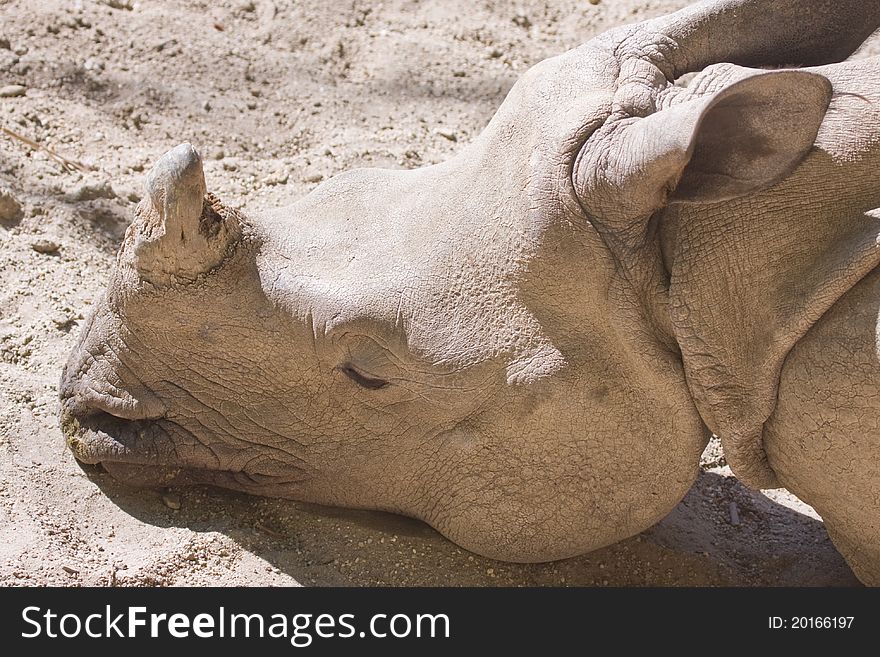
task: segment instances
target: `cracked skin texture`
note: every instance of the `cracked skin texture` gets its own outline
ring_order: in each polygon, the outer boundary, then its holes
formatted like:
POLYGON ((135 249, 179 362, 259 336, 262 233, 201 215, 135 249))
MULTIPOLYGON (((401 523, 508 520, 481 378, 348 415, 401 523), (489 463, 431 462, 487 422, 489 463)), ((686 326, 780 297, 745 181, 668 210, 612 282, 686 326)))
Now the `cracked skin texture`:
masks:
MULTIPOLYGON (((814 69, 832 82, 835 91, 814 148, 793 176, 763 193, 721 205, 672 207, 663 212, 669 243, 667 257, 672 275, 671 287, 693 332, 704 387, 692 376, 689 381, 704 418, 720 423, 712 428, 724 436, 725 426, 749 418, 762 438, 776 482, 817 508, 832 538, 860 578, 867 583, 880 584, 880 500, 875 456, 878 452, 877 395, 877 277, 880 193, 873 176, 880 164, 878 95, 873 82, 880 74, 877 58, 814 69), (705 405, 723 409, 716 417, 705 405)), ((684 353, 689 351, 688 339, 682 340, 684 353)))
MULTIPOLYGON (((156 483, 199 481, 327 504, 385 509, 420 517, 460 544, 487 555, 513 560, 541 560, 571 556, 638 532, 663 517, 692 485, 707 435, 683 386, 681 367, 670 352, 621 340, 605 318, 614 314, 594 276, 588 286, 523 285, 521 299, 510 289, 523 265, 546 249, 541 268, 577 272, 596 239, 582 228, 565 226, 564 232, 511 230, 511 244, 468 240, 484 219, 472 208, 434 207, 446 219, 432 235, 420 228, 431 208, 418 206, 425 195, 416 193, 400 221, 414 222, 410 230, 392 229, 378 240, 378 218, 347 230, 343 225, 369 211, 351 198, 372 198, 348 186, 380 185, 386 190, 403 178, 409 190, 422 178, 435 187, 437 171, 375 172, 376 181, 342 177, 282 218, 250 219, 232 257, 200 280, 167 286, 146 283, 130 263, 142 222, 133 223, 107 294, 65 379, 79 400, 98 387, 106 396, 91 403, 120 416, 119 389, 139 400, 133 418, 153 403, 133 383, 140 380, 161 407, 161 419, 132 427, 105 427, 81 441, 77 454, 82 460, 100 460, 121 478, 148 476, 156 483), (370 239, 384 252, 388 241, 406 238, 432 245, 419 261, 367 254, 370 239), (364 388, 343 373, 344 366, 390 383, 381 389, 364 388), (525 304, 553 292, 555 303, 531 312, 525 304), (545 313, 557 315, 549 336, 536 332, 545 313), (309 222, 313 203, 328 219, 309 222), (468 271, 469 263, 481 263, 480 272, 468 271)), ((526 225, 527 213, 502 205, 510 198, 502 187, 496 213, 526 225)), ((472 171, 452 171, 449 185, 479 184, 472 171)), ((483 171, 497 180, 511 177, 483 171)))
MULTIPOLYGON (((765 458, 761 433, 773 412, 779 371, 788 351, 876 262, 876 221, 864 213, 880 205, 871 186, 848 185, 845 201, 827 194, 834 175, 846 181, 871 168, 872 135, 852 136, 851 102, 870 90, 849 90, 856 76, 876 75, 877 62, 802 71, 768 72, 731 65, 709 66, 687 89, 672 84, 677 76, 715 63, 697 32, 722 20, 737 22, 761 2, 734 1, 702 4, 673 18, 613 33, 534 67, 519 81, 483 133, 446 163, 411 171, 357 170, 331 179, 294 205, 264 216, 243 217, 209 196, 195 150, 183 144, 156 163, 104 298, 98 303, 62 376, 62 425, 79 460, 102 463, 118 478, 146 485, 204 483, 324 504, 389 510, 423 519, 465 548, 510 561, 544 561, 586 552, 635 534, 664 517, 692 485, 710 428, 721 435, 736 473, 755 486, 780 479, 812 496, 773 451, 765 458), (736 5, 742 13, 715 12, 736 5)), ((840 43, 830 47, 782 10, 774 31, 793 30, 815 47, 803 58, 804 44, 789 40, 775 52, 749 36, 730 59, 739 64, 823 63, 841 57, 840 43)))
POLYGON ((874 585, 880 584, 880 471, 877 456, 880 451, 880 418, 877 411, 880 400, 880 351, 878 347, 878 318, 880 314, 880 272, 875 270, 851 290, 823 316, 797 344, 786 359, 779 385, 779 401, 765 431, 766 448, 771 464, 786 488, 813 504, 824 520, 832 540, 861 580, 874 585))

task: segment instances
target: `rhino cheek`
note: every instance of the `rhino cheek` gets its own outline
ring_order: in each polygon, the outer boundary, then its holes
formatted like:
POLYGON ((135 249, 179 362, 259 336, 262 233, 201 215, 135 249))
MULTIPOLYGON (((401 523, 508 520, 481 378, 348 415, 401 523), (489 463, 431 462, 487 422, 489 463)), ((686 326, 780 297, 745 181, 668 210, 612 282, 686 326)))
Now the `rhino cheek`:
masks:
POLYGON ((606 374, 601 385, 587 386, 596 392, 574 399, 568 387, 559 391, 561 404, 535 405, 530 412, 511 416, 492 414, 483 419, 461 424, 453 431, 439 437, 429 459, 415 471, 419 473, 416 515, 455 543, 487 557, 516 562, 537 562, 561 559, 600 548, 636 534, 664 518, 686 494, 699 474, 699 458, 709 436, 694 409, 684 398, 656 399, 646 406, 640 396, 615 392, 606 374))

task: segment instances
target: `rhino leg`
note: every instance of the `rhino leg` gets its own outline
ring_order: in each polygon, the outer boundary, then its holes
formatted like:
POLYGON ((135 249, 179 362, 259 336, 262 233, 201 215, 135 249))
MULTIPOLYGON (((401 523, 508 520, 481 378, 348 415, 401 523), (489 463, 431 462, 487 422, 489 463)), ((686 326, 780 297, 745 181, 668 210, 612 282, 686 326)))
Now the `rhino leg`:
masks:
POLYGON ((765 444, 769 460, 781 483, 817 510, 823 518, 831 538, 859 578, 868 585, 880 585, 880 415, 877 411, 880 394, 880 348, 877 341, 880 310, 880 270, 875 270, 838 301, 797 344, 787 358, 780 381, 778 406, 766 425, 765 444))

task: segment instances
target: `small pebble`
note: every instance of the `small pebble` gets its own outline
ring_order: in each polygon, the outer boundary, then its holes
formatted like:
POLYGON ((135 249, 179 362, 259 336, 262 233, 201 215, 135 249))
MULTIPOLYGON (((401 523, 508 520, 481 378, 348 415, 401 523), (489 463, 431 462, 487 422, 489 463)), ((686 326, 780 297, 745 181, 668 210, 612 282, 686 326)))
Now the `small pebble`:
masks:
POLYGON ((733 526, 738 526, 740 523, 740 518, 738 508, 736 503, 732 501, 729 504, 729 509, 730 521, 733 526))
POLYGON ((141 192, 137 189, 125 185, 116 188, 114 191, 117 197, 133 203, 137 203, 141 200, 142 196, 141 192))
POLYGON ((532 24, 529 18, 524 14, 520 13, 515 16, 512 20, 514 24, 525 29, 529 28, 532 24))
POLYGON ((56 312, 51 315, 51 320, 57 329, 64 331, 69 330, 73 325, 75 321, 75 318, 62 312, 56 312))
POLYGON ((67 194, 68 199, 74 201, 88 201, 103 198, 109 199, 117 197, 109 182, 105 180, 103 181, 97 181, 85 182, 74 190, 67 194))
POLYGON ((129 11, 133 10, 133 5, 132 0, 103 0, 102 3, 114 9, 125 10, 129 11))
POLYGON ((323 174, 316 172, 307 173, 303 176, 303 181, 307 183, 316 183, 321 182, 324 178, 323 174))
POLYGON ((21 206, 10 190, 4 188, 0 188, 0 222, 6 222, 11 221, 17 218, 21 210, 21 206))
POLYGON ((19 85, 7 85, 0 88, 0 97, 7 98, 15 97, 24 96, 26 92, 26 87, 19 85))
POLYGON ((38 239, 31 244, 32 249, 38 253, 50 255, 57 254, 60 250, 60 245, 55 241, 48 239, 38 239))
POLYGON ((162 496, 162 500, 166 507, 173 510, 179 510, 181 507, 181 503, 180 498, 178 495, 171 493, 167 493, 162 496))
POLYGON ((436 129, 436 134, 449 140, 455 142, 459 141, 455 132, 451 130, 443 128, 436 129))
POLYGON ((289 179, 289 174, 284 170, 274 172, 263 179, 263 183, 270 186, 275 185, 282 185, 287 183, 289 179))

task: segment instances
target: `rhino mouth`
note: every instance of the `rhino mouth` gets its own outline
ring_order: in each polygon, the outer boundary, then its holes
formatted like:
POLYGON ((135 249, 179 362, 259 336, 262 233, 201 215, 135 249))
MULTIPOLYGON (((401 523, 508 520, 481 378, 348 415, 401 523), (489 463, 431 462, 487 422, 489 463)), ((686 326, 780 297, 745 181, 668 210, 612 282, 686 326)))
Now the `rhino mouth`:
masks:
POLYGON ((175 482, 183 471, 178 458, 171 458, 172 454, 164 454, 161 445, 170 443, 165 420, 130 420, 100 409, 92 409, 84 414, 75 414, 68 410, 62 410, 61 424, 68 446, 76 460, 84 464, 101 465, 114 477, 136 486, 154 486, 169 485, 175 482))
POLYGON ((102 409, 91 408, 84 412, 76 413, 65 407, 61 414, 61 424, 68 446, 76 460, 86 465, 100 465, 116 480, 134 488, 153 488, 171 486, 209 485, 257 495, 288 497, 295 496, 297 487, 306 477, 303 469, 289 466, 283 476, 244 469, 224 468, 217 456, 176 423, 166 418, 144 419, 128 419, 102 409))

